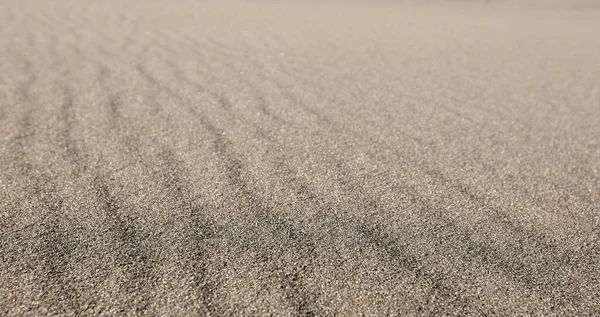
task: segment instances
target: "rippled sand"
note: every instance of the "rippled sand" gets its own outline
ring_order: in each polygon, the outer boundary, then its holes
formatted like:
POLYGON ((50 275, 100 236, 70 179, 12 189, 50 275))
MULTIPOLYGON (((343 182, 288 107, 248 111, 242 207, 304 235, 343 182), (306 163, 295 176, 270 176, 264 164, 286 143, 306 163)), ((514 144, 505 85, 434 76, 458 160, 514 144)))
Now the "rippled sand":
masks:
POLYGON ((210 316, 507 315, 600 315, 600 11, 590 6, 554 6, 450 1, 433 3, 322 1, 6 1, 0 14, 0 316, 89 315, 210 316))

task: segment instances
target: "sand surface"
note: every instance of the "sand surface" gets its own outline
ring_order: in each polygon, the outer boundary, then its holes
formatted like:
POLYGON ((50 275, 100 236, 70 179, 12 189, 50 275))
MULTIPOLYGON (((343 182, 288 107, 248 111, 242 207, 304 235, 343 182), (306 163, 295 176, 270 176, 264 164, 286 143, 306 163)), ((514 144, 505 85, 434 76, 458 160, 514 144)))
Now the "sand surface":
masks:
POLYGON ((24 1, 2 1, 0 20, 0 316, 228 316, 541 315, 593 316, 600 313, 600 11, 590 6, 468 2, 334 1, 24 1))

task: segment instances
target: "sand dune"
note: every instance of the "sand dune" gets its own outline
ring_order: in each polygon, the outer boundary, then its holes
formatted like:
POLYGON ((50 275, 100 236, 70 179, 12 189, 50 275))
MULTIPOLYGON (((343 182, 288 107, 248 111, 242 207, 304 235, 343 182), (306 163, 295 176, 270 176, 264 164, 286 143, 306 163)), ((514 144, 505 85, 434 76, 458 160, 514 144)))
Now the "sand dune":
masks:
POLYGON ((211 316, 556 315, 600 315, 600 11, 551 6, 519 6, 513 3, 293 1, 59 1, 10 1, 0 14, 0 316, 88 315, 211 316))

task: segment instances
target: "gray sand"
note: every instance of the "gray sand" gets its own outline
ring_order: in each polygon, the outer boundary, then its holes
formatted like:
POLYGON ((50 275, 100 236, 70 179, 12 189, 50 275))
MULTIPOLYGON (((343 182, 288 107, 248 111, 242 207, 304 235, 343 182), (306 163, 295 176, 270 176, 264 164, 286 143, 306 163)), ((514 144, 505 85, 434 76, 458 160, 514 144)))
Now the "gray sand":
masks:
POLYGON ((89 315, 122 316, 247 316, 518 315, 600 315, 600 11, 585 4, 579 6, 458 1, 422 3, 325 1, 4 1, 0 17, 0 316, 89 315))

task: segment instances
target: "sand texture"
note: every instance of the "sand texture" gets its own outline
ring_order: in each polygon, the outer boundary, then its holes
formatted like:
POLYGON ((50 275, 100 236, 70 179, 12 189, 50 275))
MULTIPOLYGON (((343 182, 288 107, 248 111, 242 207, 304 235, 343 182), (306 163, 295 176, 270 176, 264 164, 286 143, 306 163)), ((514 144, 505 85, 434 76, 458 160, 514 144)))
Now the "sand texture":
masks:
POLYGON ((600 316, 600 10, 584 0, 578 5, 484 1, 252 1, 132 0, 124 1, 14 0, 0 3, 0 316, 488 316, 493 315, 600 316))

